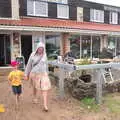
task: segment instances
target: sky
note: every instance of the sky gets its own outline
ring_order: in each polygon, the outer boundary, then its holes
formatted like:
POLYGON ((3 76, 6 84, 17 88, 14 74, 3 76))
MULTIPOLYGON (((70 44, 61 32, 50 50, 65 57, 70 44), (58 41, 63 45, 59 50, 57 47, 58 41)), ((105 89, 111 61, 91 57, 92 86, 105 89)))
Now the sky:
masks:
POLYGON ((120 7, 120 0, 84 0, 87 1, 93 1, 93 2, 105 4, 110 5, 116 6, 120 7))

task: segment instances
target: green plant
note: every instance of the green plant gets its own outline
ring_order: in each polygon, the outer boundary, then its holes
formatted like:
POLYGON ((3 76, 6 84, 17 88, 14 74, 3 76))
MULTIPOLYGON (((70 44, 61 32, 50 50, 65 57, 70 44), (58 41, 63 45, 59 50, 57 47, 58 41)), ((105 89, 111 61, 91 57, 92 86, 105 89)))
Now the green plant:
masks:
POLYGON ((91 64, 91 61, 88 59, 87 58, 83 59, 82 60, 80 59, 77 63, 77 65, 84 65, 91 64))
POLYGON ((85 97, 85 98, 81 100, 82 106, 88 109, 88 110, 96 112, 100 110, 100 108, 99 110, 100 106, 96 104, 95 100, 96 99, 92 98, 85 97))

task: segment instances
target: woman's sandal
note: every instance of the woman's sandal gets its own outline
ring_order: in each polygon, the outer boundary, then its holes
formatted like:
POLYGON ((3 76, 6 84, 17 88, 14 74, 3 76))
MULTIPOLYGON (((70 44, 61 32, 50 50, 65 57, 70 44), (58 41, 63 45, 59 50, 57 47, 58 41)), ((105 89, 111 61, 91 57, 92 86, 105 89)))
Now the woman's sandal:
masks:
POLYGON ((44 112, 48 112, 48 109, 44 108, 43 110, 44 112))
POLYGON ((36 99, 33 99, 33 103, 36 104, 38 103, 38 99, 34 98, 36 99))

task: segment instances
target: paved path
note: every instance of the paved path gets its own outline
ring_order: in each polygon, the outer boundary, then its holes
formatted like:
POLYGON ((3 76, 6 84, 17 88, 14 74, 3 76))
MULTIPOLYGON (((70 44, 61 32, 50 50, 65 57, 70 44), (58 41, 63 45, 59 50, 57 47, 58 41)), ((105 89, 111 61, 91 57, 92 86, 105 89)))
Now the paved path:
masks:
POLYGON ((108 118, 109 113, 108 116, 104 111, 101 113, 93 113, 89 112, 81 107, 79 101, 72 98, 67 95, 65 96, 67 97, 63 100, 59 100, 58 94, 58 91, 56 87, 53 87, 50 93, 49 102, 49 107, 50 109, 48 113, 43 112, 42 109, 43 109, 42 102, 40 95, 40 91, 38 94, 39 103, 37 104, 33 104, 32 101, 32 93, 31 89, 29 85, 29 81, 24 81, 23 84, 24 85, 23 90, 24 91, 22 97, 22 98, 19 109, 16 109, 14 102, 15 103, 14 97, 11 91, 11 88, 8 83, 7 80, 3 82, 0 82, 0 104, 3 104, 5 107, 5 111, 4 113, 0 113, 0 120, 120 120, 120 118, 115 118, 115 119, 110 117, 108 118))
POLYGON ((82 113, 82 109, 81 112, 78 112, 78 114, 74 114, 75 110, 80 108, 78 108, 76 105, 76 109, 74 106, 71 101, 66 98, 66 100, 59 100, 57 95, 56 92, 57 91, 55 87, 53 87, 49 96, 50 96, 49 99, 50 99, 49 104, 50 111, 47 113, 46 113, 42 111, 43 107, 42 105, 42 101, 40 97, 40 93, 38 93, 38 98, 40 102, 37 104, 33 104, 32 101, 32 92, 28 81, 24 81, 23 86, 24 84, 23 91, 24 91, 22 97, 21 103, 20 104, 20 108, 18 109, 17 110, 14 103, 15 103, 14 97, 11 91, 11 87, 9 85, 7 81, 4 82, 0 82, 0 104, 2 104, 5 106, 5 110, 7 110, 3 113, 0 113, 0 120, 75 120, 82 120, 80 119, 80 115, 79 113, 82 113))

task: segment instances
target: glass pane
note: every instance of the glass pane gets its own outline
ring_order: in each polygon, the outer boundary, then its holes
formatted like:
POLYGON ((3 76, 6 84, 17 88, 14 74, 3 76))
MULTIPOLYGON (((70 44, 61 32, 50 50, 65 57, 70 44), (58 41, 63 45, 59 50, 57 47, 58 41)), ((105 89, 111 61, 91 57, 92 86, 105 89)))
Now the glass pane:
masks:
POLYGON ((115 45, 116 38, 114 37, 108 37, 108 44, 107 48, 104 48, 103 51, 103 58, 113 58, 114 55, 115 57, 115 47, 116 43, 115 45))
POLYGON ((83 35, 85 36, 82 36, 81 42, 82 46, 82 52, 81 50, 82 54, 82 58, 90 58, 90 51, 91 53, 90 49, 91 41, 91 37, 86 35, 87 36, 83 35))
POLYGON ((48 59, 57 59, 57 58, 60 54, 60 35, 46 35, 45 40, 46 38, 46 50, 48 59))
POLYGON ((81 58, 80 57, 80 35, 71 35, 70 39, 69 37, 70 41, 70 49, 77 59, 81 58))
POLYGON ((117 40, 116 53, 117 57, 119 55, 120 58, 120 37, 118 37, 117 40))
POLYGON ((45 2, 36 1, 35 4, 35 15, 40 16, 48 16, 48 4, 49 3, 45 2))
POLYGON ((33 0, 27 0, 27 14, 29 15, 33 15, 34 13, 34 4, 33 6, 34 2, 33 0))
POLYGON ((61 18, 69 18, 69 7, 67 5, 63 5, 59 4, 61 5, 57 5, 58 9, 58 17, 61 18))
POLYGON ((100 52, 100 37, 98 36, 93 36, 92 39, 92 58, 99 58, 100 52))

